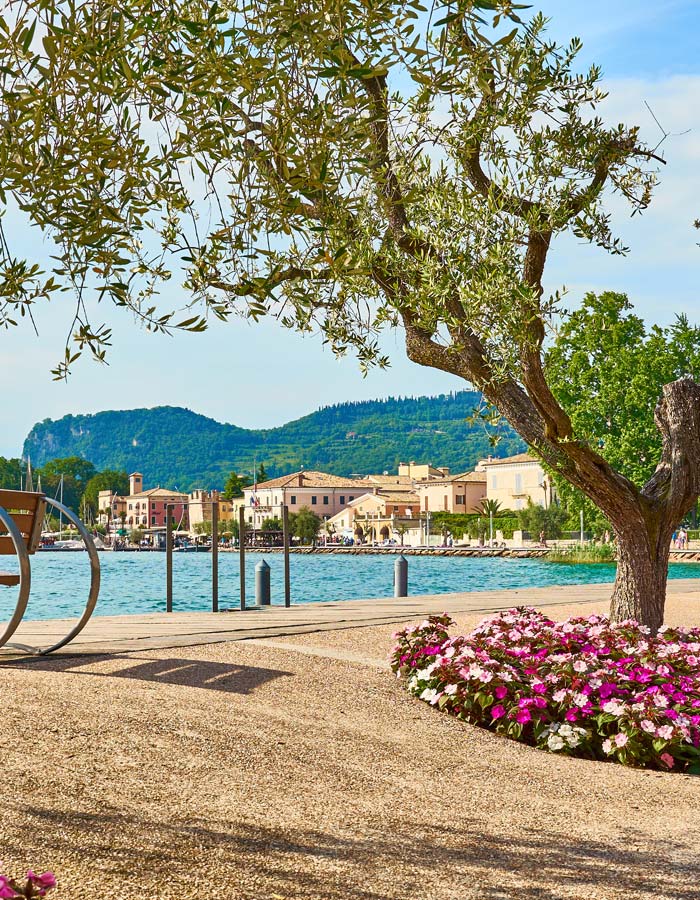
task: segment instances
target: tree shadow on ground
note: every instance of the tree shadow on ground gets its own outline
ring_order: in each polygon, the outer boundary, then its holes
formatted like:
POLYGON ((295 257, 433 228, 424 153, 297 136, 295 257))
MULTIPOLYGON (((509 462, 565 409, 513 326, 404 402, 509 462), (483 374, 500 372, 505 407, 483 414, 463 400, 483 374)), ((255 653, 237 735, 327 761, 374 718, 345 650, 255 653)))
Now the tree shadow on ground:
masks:
POLYGON ((176 657, 162 658, 141 657, 121 654, 105 654, 100 656, 35 658, 30 661, 15 660, 0 664, 0 668, 17 667, 28 661, 33 669, 92 677, 121 678, 164 684, 177 685, 240 694, 249 694, 267 682, 283 677, 292 677, 294 672, 250 666, 176 657), (97 665, 106 661, 125 663, 121 668, 108 671, 82 671, 81 667, 97 665))
POLYGON ((275 896, 298 900, 458 900, 464 897, 503 900, 601 900, 610 894, 668 900, 698 900, 700 896, 700 864, 691 845, 655 840, 631 827, 621 828, 613 842, 564 836, 561 832, 528 829, 516 834, 497 833, 476 821, 451 828, 418 821, 393 823, 344 822, 335 835, 311 829, 269 827, 235 819, 168 821, 119 811, 90 813, 34 807, 20 821, 15 814, 6 822, 7 852, 21 851, 24 839, 41 848, 42 856, 60 868, 62 856, 73 857, 77 844, 83 857, 97 860, 106 886, 130 873, 135 895, 157 896, 157 873, 167 871, 170 885, 181 884, 184 899, 194 874, 200 886, 210 873, 214 889, 215 872, 232 874, 246 900, 264 900, 275 896), (257 884, 266 883, 264 891, 247 889, 248 884, 257 884))

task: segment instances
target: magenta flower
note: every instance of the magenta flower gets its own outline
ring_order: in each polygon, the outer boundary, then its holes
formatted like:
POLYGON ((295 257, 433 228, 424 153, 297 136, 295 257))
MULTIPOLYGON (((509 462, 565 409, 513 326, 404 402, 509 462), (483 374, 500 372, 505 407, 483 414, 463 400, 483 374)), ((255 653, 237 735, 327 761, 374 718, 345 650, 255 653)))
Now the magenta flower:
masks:
POLYGON ((506 696, 508 692, 508 688, 504 685, 497 685, 494 690, 494 694, 497 699, 502 699, 506 696))
POLYGON ((15 890, 11 886, 9 881, 6 876, 0 875, 0 898, 14 898, 18 896, 15 890))
POLYGON ((492 707, 491 710, 491 714, 493 721, 501 718, 505 715, 506 711, 504 707, 500 704, 492 707))
POLYGON ((531 714, 529 709, 525 708, 518 711, 515 717, 515 721, 521 724, 528 723, 531 719, 531 714))

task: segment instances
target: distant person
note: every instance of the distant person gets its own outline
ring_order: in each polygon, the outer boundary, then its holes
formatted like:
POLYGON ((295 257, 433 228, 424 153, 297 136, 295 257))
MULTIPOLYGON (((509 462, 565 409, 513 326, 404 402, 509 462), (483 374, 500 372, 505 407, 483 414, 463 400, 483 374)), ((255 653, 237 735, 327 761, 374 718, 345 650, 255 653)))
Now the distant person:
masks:
POLYGON ((539 541, 542 546, 545 547, 547 546, 546 539, 546 535, 544 530, 542 530, 539 535, 539 541))

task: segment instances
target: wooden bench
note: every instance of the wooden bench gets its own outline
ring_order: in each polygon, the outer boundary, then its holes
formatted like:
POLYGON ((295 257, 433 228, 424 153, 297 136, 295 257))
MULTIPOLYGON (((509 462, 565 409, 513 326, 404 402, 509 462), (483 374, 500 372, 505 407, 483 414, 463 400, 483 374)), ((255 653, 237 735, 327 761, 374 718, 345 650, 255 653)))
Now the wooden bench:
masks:
MULTIPOLYGON (((14 523, 23 541, 27 554, 31 555, 35 553, 40 543, 42 527, 46 506, 45 496, 41 493, 5 490, 0 489, 0 506, 7 512, 14 523)), ((17 555, 18 550, 6 524, 0 520, 0 555, 17 555)), ((7 586, 16 586, 20 584, 20 574, 0 571, 0 585, 7 586)))
POLYGON ((98 599, 100 587, 100 564, 94 541, 82 522, 71 509, 41 493, 4 490, 0 490, 0 555, 16 555, 18 562, 19 573, 0 572, 0 585, 19 588, 14 612, 0 636, 0 646, 35 655, 43 655, 54 652, 72 641, 84 628, 91 616, 98 599), (76 528, 85 545, 90 565, 90 590, 84 610, 77 623, 64 637, 47 647, 39 647, 16 643, 9 644, 9 640, 18 628, 26 611, 31 589, 31 569, 29 556, 36 552, 40 543, 43 520, 47 506, 57 511, 76 528))

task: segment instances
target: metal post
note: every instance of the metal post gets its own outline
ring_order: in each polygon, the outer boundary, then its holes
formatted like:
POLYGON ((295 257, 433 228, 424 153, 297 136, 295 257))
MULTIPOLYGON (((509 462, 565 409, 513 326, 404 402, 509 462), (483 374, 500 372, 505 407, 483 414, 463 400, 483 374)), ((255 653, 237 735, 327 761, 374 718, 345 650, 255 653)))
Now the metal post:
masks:
POLYGON ((583 507, 580 511, 580 542, 583 543, 584 541, 584 514, 583 507))
POLYGON ((239 555, 240 577, 240 610, 245 611, 246 607, 245 584, 245 507, 241 506, 239 512, 239 555))
POLYGON ((218 593, 219 580, 218 565, 218 543, 219 539, 218 530, 218 520, 219 516, 218 497, 212 499, 212 565, 212 612, 219 612, 218 593))
POLYGON ((263 559, 255 566, 255 595, 257 607, 269 606, 271 602, 270 575, 270 565, 263 559))
POLYGON ((490 535, 490 546, 493 546, 493 511, 489 512, 490 535))
POLYGON ((174 516, 174 505, 167 504, 166 507, 166 612, 173 612, 173 528, 172 524, 174 516))
POLYGON ((290 568, 290 547, 289 520, 288 509, 287 505, 282 505, 283 534, 284 562, 284 604, 286 608, 290 607, 291 599, 290 568))
POLYGON ((408 560, 401 554, 395 561, 394 570, 394 597, 406 597, 408 593, 408 560))

